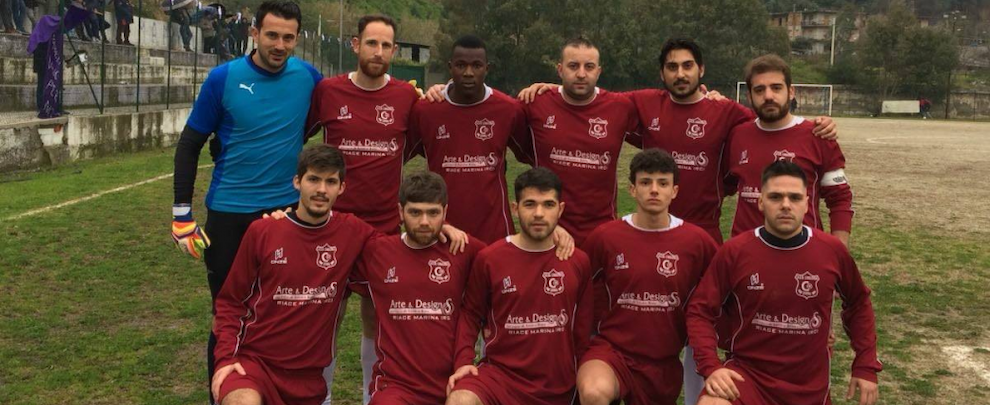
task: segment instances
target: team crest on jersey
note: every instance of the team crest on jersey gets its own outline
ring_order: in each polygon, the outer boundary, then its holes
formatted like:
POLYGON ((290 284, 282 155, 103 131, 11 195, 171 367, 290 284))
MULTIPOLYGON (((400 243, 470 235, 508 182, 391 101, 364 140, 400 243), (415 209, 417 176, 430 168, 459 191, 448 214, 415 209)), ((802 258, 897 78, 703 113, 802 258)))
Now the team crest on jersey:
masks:
POLYGON ((651 122, 650 126, 648 128, 649 130, 654 131, 660 131, 659 117, 654 117, 651 122))
POLYGON ((555 115, 552 115, 548 116, 544 125, 545 128, 550 129, 556 129, 555 120, 555 115))
POLYGON ((774 161, 785 161, 792 162, 796 156, 796 154, 785 149, 783 150, 779 150, 774 152, 774 161))
POLYGON ((686 135, 693 139, 698 139, 704 137, 705 133, 705 127, 708 122, 700 118, 692 118, 687 120, 687 124, 686 135))
POLYGON ((750 283, 747 289, 751 291, 761 291, 765 289, 764 284, 760 280, 759 273, 755 273, 750 276, 750 283))
POLYGON ((739 164, 740 165, 748 164, 749 163, 748 154, 748 150, 743 150, 740 157, 739 164))
POLYGON ((800 274, 796 274, 794 278, 797 282, 796 289, 795 291, 798 296, 805 299, 809 299, 817 297, 819 293, 818 287, 818 283, 820 279, 820 276, 811 274, 810 272, 805 272, 800 274))
POLYGON ((657 260, 658 258, 657 272, 666 277, 671 277, 677 274, 677 263, 679 259, 679 256, 668 251, 656 254, 657 260))
POLYGON ((352 119, 352 115, 349 113, 347 105, 343 105, 339 110, 339 116, 336 118, 339 120, 347 120, 352 119))
POLYGON ((550 271, 541 273, 545 281, 544 288, 545 293, 554 296, 561 294, 564 290, 564 286, 563 279, 565 275, 564 273, 556 270, 555 268, 550 271))
POLYGON ((450 281, 450 274, 449 270, 451 262, 440 259, 429 260, 428 264, 430 269, 429 276, 430 280, 440 284, 450 281))
POLYGON ((394 123, 394 107, 385 104, 374 107, 376 110, 376 118, 377 122, 381 124, 386 126, 390 125, 394 123))
POLYGON ((608 121, 598 117, 589 120, 589 135, 597 139, 601 139, 607 137, 607 129, 608 121))
POLYGON ((450 138, 450 134, 447 130, 445 125, 441 125, 438 129, 436 139, 448 139, 450 138))
POLYGON ((337 264, 336 252, 338 250, 336 246, 331 246, 327 244, 316 247, 317 257, 317 265, 325 270, 332 268, 337 264))
POLYGON ((484 119, 475 121, 476 128, 475 135, 476 138, 483 141, 493 138, 493 133, 495 122, 486 118, 484 119))

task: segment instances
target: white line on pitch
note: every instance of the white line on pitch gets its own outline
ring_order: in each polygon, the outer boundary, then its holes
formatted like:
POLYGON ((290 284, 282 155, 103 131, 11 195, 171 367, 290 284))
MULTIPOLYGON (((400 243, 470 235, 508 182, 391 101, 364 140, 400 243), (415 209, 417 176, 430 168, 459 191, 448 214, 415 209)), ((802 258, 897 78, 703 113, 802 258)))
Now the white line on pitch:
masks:
MULTIPOLYGON (((134 183, 103 191, 83 197, 44 207, 27 211, 23 213, 14 215, 3 219, 3 221, 12 221, 59 209, 97 198, 109 194, 123 191, 146 184, 168 178, 173 177, 173 174, 166 174, 134 183)), ((198 169, 207 168, 213 166, 212 164, 198 166, 198 169)))
POLYGON ((968 369, 984 380, 988 384, 990 384, 990 370, 987 365, 974 359, 973 360, 975 348, 967 346, 948 346, 942 347, 942 351, 949 356, 956 365, 968 369))

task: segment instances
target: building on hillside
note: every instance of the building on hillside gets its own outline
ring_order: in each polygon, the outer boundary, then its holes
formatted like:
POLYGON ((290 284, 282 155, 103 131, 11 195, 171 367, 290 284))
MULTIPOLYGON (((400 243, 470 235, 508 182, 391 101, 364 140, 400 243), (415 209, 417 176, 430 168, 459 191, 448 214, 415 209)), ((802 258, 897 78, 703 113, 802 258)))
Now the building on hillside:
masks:
POLYGON ((795 49, 795 54, 818 55, 827 54, 831 51, 832 27, 838 15, 837 11, 825 10, 818 10, 812 11, 804 10, 770 14, 770 25, 785 28, 791 43, 802 43, 801 49, 795 49))
POLYGON ((396 57, 414 62, 420 64, 426 64, 430 59, 430 46, 428 45, 408 42, 397 41, 399 48, 398 53, 396 57))

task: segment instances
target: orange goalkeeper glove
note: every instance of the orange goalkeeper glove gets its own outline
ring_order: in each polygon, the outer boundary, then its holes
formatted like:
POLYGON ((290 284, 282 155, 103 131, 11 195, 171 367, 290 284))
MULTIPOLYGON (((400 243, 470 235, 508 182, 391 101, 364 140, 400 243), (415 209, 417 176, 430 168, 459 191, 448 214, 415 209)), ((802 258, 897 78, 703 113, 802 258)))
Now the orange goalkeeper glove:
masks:
POLYGON ((191 207, 187 204, 178 204, 173 206, 173 218, 171 235, 178 249, 188 254, 197 259, 201 259, 206 248, 210 247, 210 241, 207 235, 198 225, 192 216, 191 207))

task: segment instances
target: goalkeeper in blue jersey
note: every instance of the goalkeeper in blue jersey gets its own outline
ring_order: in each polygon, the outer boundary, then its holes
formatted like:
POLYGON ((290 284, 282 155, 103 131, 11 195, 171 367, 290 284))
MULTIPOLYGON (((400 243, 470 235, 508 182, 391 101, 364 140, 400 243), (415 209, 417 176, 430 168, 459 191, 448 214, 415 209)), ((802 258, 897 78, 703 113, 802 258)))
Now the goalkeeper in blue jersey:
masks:
MULTIPOLYGON (((251 33, 257 48, 249 54, 213 69, 204 83, 176 147, 172 236, 180 250, 205 261, 212 298, 216 298, 226 278, 243 236, 251 222, 265 213, 295 205, 300 195, 292 186, 298 156, 302 149, 304 127, 312 90, 322 78, 319 72, 306 62, 291 56, 299 35, 302 17, 298 4, 290 1, 267 1, 259 7, 251 33), (191 207, 199 153, 212 134, 211 151, 216 162, 205 202, 208 211, 204 231, 194 219, 191 207)), ((216 340, 211 332, 207 354, 211 357, 216 340)), ((213 374, 213 359, 208 358, 209 374, 213 374)))

